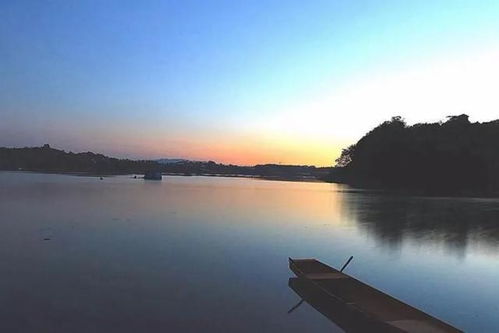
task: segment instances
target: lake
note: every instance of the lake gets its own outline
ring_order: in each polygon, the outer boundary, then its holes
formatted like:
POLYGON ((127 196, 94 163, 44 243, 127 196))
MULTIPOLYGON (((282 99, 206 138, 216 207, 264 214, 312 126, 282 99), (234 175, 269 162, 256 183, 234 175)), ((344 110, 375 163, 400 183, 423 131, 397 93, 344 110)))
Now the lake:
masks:
POLYGON ((270 332, 342 332, 335 325, 306 303, 291 313, 286 312, 301 299, 288 287, 288 257, 303 258, 313 257, 339 268, 351 254, 355 258, 346 269, 347 273, 467 332, 493 332, 499 324, 499 199, 433 198, 390 195, 357 190, 336 184, 272 181, 240 178, 167 176, 160 182, 121 176, 103 178, 0 171, 0 329, 4 332, 193 332, 207 331, 270 332))

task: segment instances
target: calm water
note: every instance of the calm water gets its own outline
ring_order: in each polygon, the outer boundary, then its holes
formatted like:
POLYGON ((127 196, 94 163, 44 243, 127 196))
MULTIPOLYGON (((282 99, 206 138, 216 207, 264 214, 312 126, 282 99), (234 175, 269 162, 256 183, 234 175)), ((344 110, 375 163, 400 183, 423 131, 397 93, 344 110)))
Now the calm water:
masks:
POLYGON ((95 332, 238 331, 321 332, 340 331, 331 322, 305 303, 289 315, 287 311, 300 299, 287 285, 291 274, 287 266, 287 257, 315 257, 338 268, 350 254, 356 257, 346 270, 352 275, 464 330, 471 332, 494 332, 499 325, 499 199, 422 198, 391 196, 355 191, 334 184, 267 181, 237 178, 167 177, 161 182, 146 181, 125 176, 104 178, 0 172, 0 332, 95 332))

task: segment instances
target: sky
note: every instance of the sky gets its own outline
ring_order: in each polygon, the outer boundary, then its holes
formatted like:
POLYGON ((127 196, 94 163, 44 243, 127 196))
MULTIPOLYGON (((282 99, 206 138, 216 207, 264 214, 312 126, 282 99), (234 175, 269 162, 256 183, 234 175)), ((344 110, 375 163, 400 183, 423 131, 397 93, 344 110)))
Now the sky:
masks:
POLYGON ((0 1, 0 146, 15 147, 49 145, 68 151, 94 151, 116 157, 137 158, 184 158, 247 165, 262 163, 300 164, 331 166, 343 148, 355 142, 376 125, 397 115, 404 117, 409 124, 445 120, 446 116, 467 113, 473 122, 499 119, 499 1, 422 0, 418 1, 312 1, 164 0, 160 1, 102 0, 0 1))

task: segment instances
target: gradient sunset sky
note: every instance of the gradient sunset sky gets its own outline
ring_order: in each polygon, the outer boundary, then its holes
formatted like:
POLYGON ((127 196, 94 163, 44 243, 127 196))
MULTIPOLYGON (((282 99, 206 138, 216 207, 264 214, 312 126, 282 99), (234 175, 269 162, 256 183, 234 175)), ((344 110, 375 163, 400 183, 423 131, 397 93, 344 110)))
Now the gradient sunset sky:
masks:
POLYGON ((473 121, 499 119, 499 1, 352 1, 208 1, 136 1, 16 0, 0 2, 0 146, 18 147, 48 144, 64 150, 101 152, 116 157, 143 158, 176 157, 241 164, 271 163, 331 165, 343 147, 355 142, 370 129, 395 115, 402 115, 409 123, 444 120, 449 115, 468 113, 473 121))

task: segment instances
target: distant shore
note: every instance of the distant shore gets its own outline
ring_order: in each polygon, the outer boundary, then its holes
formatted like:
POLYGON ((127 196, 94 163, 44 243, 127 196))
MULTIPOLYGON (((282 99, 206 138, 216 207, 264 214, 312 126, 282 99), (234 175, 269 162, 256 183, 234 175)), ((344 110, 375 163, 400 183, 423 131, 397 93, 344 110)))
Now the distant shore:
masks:
MULTIPOLYGON (((261 176, 257 175, 231 174, 214 174, 210 173, 202 174, 168 173, 162 173, 163 176, 188 177, 194 177, 198 176, 207 177, 215 177, 238 178, 245 178, 265 180, 282 181, 306 182, 323 183, 327 183, 326 181, 314 178, 298 177, 261 176)), ((54 171, 30 170, 0 170, 0 172, 11 172, 45 174, 74 176, 85 177, 97 177, 95 178, 103 177, 126 176, 136 176, 138 180, 143 178, 143 174, 139 173, 107 173, 107 174, 87 172, 76 172, 54 171)))
POLYGON ((131 175, 143 175, 149 172, 161 173, 167 175, 178 175, 183 176, 196 175, 256 178, 272 180, 305 181, 318 181, 325 180, 330 172, 331 168, 299 165, 263 164, 251 166, 242 166, 218 163, 211 161, 168 160, 163 159, 157 160, 140 160, 118 159, 91 152, 75 153, 52 148, 47 144, 41 147, 9 148, 0 148, 0 170, 21 171, 27 171, 92 176, 131 175))

